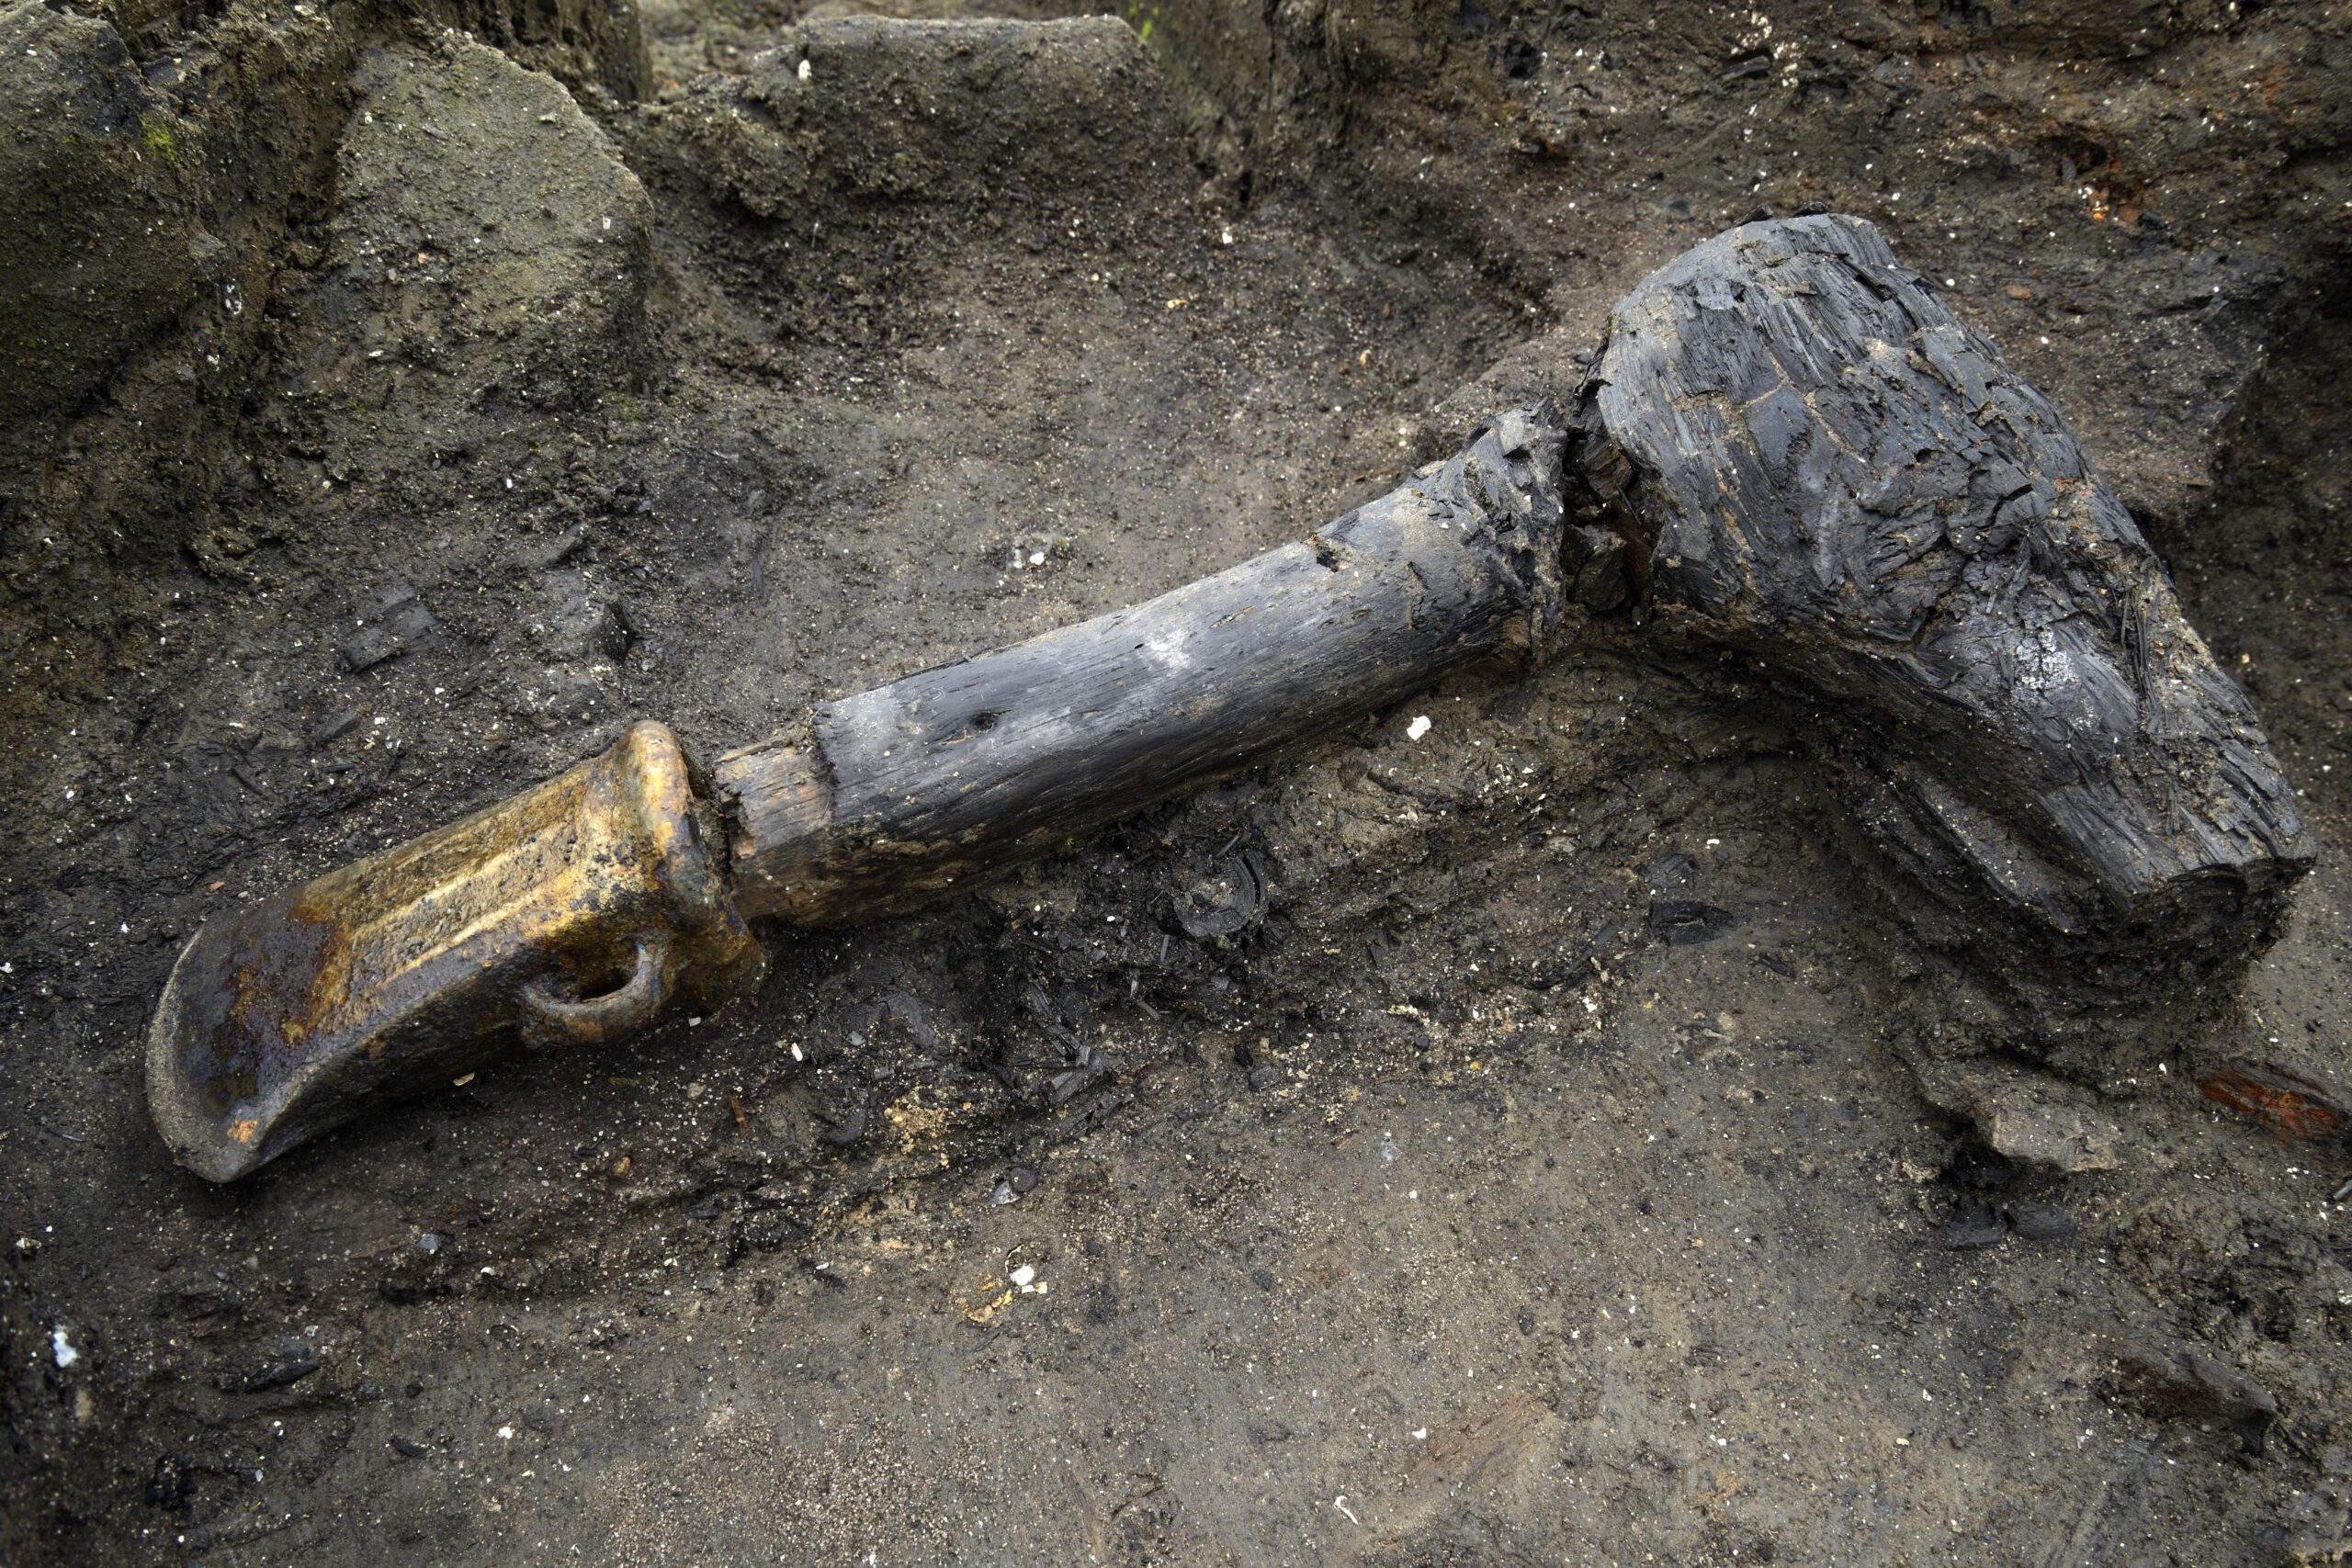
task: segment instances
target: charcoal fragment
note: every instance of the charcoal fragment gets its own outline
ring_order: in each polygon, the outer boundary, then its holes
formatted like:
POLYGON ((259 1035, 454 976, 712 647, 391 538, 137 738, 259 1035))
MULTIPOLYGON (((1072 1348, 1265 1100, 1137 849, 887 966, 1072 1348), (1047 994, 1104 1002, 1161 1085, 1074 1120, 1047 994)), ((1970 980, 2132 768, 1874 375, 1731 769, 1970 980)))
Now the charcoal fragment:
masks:
POLYGON ((194 1493, 194 1461, 190 1456, 177 1452, 167 1452, 158 1457, 143 1493, 144 1500, 156 1507, 180 1512, 188 1510, 194 1493))
POLYGON ((315 1348, 297 1341, 283 1342, 272 1359, 243 1375, 225 1373, 214 1378, 214 1386, 222 1393, 243 1394, 259 1393, 288 1387, 317 1373, 323 1363, 315 1348))
POLYGON ((344 709, 324 717, 314 728, 311 738, 313 746, 323 747, 349 733, 362 723, 363 716, 356 709, 344 709))
POLYGON ((1674 947, 1714 941, 1737 925, 1737 917, 1730 910, 1700 900, 1684 898, 1653 898, 1646 918, 1651 933, 1674 947))
POLYGON ((1942 1243, 1948 1248, 1957 1250, 1982 1248, 1996 1245, 2007 1231, 2001 1213, 1983 1199, 1971 1196, 1963 1198, 1941 1231, 1942 1243))
POLYGON ((2052 1202, 2019 1203, 2011 1209, 2009 1215, 2011 1226, 2020 1237, 2028 1241, 2041 1242, 2065 1239, 2074 1236, 2076 1228, 2072 1218, 2062 1205, 2052 1202))
POLYGON ((1211 941, 1236 935, 1256 920, 1264 900, 1264 882, 1252 856, 1245 852, 1227 857, 1215 873, 1189 883, 1174 898, 1175 919, 1187 935, 1197 941, 1211 941))

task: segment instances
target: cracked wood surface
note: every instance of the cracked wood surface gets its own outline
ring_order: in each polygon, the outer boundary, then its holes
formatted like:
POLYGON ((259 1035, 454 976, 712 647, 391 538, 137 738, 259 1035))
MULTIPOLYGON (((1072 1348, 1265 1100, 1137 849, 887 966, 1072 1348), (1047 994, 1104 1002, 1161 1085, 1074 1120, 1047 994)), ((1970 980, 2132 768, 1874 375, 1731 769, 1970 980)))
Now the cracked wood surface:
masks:
POLYGON ((2315 845, 2248 703, 2185 620, 2165 569, 2058 412, 1858 219, 1825 216, 1745 225, 1694 248, 1645 280, 1613 312, 1608 344, 1586 393, 1580 467, 1608 518, 1627 536, 1662 631, 1741 646, 1804 707, 1867 835, 1962 917, 1971 938, 2054 952, 2078 978, 2126 988, 2224 962, 2275 935, 2288 887, 2312 864, 2315 845))

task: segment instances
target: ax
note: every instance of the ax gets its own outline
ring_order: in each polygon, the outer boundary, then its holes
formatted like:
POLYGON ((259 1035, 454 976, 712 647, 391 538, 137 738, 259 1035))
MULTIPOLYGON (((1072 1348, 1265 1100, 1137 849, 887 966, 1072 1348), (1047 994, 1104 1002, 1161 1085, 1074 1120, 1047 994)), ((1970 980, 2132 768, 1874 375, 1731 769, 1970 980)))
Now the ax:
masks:
POLYGON ((234 1179, 381 1100, 523 1049, 594 1045, 643 1027, 675 998, 707 1010, 754 986, 765 961, 748 921, 835 926, 933 902, 1073 838, 1238 770, 1471 665, 1532 671, 1582 618, 1626 613, 1665 644, 1735 647, 1808 705, 1866 834, 1988 942, 2042 952, 2093 987, 2202 974, 2267 942, 2314 848, 2247 703, 2184 621, 2164 569, 2054 410, 1903 266, 1867 222, 1828 215, 1733 229, 1656 272, 1614 310, 1604 351, 1566 412, 1543 400, 1496 414, 1453 456, 1299 541, 1144 604, 820 705, 788 733, 700 764, 662 725, 640 722, 605 753, 461 821, 203 925, 175 964, 149 1035, 147 1089, 155 1124, 184 1166, 215 1182, 234 1179))

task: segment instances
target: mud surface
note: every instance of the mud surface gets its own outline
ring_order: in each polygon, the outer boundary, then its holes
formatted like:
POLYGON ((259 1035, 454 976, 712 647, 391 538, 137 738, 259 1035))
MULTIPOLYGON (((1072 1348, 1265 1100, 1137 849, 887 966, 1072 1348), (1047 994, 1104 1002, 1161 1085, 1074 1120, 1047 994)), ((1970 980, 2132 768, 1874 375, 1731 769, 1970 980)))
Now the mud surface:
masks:
POLYGON ((12 312, 0 351, 0 797, 13 829, 0 864, 0 1556, 12 1562, 2329 1562, 2352 1547, 2352 1164, 2335 1110, 2350 1104, 2352 751, 2346 23, 2324 6, 1697 6, 1172 3, 1115 19, 895 21, 748 4, 68 6, 0 6, 0 281, 12 312), (2066 415, 2174 570, 2188 616, 2248 691, 2324 850, 2274 950, 2204 999, 2069 1034, 1897 916, 1905 886, 1856 842, 1808 726, 1754 698, 1770 670, 1660 657, 1623 626, 1593 626, 1533 681, 1461 680, 933 913, 782 942, 757 1000, 609 1053, 491 1069, 216 1190, 171 1166, 139 1095, 143 1027, 177 946, 207 915, 450 818, 662 718, 714 751, 866 685, 1147 596, 1307 532, 1523 395, 1571 393, 1613 302, 1652 267, 1733 221, 1817 204, 1866 217, 2066 415))

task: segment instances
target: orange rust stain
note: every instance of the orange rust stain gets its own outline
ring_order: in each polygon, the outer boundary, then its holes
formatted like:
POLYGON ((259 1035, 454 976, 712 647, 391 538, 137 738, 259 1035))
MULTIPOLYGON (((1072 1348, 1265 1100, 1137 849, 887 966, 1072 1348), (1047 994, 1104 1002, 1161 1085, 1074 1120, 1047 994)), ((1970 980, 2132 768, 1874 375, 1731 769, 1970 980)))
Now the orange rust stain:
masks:
POLYGON ((249 1144, 257 1132, 259 1125, 258 1118, 239 1119, 229 1127, 229 1135, 239 1144, 249 1144))
POLYGON ((2237 1111, 2291 1137, 2310 1139, 2329 1136, 2344 1129, 2345 1114, 2310 1090, 2267 1073, 2235 1066, 2224 1068, 2199 1082, 2199 1089, 2205 1097, 2237 1111))

